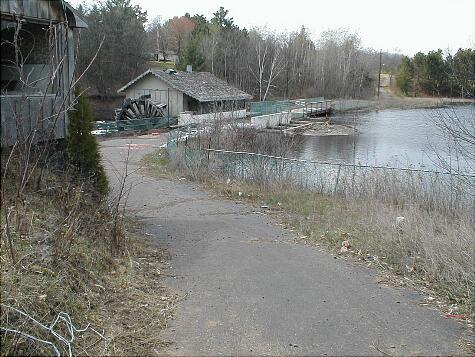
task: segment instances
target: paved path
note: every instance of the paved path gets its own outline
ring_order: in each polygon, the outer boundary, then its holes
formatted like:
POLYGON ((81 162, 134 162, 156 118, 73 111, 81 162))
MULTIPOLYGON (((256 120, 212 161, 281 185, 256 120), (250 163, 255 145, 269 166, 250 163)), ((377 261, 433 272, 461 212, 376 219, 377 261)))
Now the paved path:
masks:
MULTIPOLYGON (((412 290, 389 288, 376 284, 374 271, 332 257, 316 248, 292 243, 292 233, 280 228, 271 217, 254 212, 252 207, 217 197, 185 181, 172 181, 147 177, 135 172, 130 178, 135 184, 129 198, 129 214, 142 223, 145 230, 171 251, 172 256, 166 284, 188 296, 177 306, 176 317, 163 337, 176 342, 165 352, 178 355, 208 355, 229 354, 252 355, 256 354, 289 355, 380 355, 378 350, 391 354, 445 355, 461 353, 458 341, 464 327, 452 320, 445 319, 437 312, 418 305, 421 297, 412 290)), ((108 166, 121 167, 127 151, 126 146, 131 139, 115 139, 102 142, 103 154, 108 166)), ((141 156, 163 142, 163 136, 133 139, 130 169, 135 169, 141 156)))

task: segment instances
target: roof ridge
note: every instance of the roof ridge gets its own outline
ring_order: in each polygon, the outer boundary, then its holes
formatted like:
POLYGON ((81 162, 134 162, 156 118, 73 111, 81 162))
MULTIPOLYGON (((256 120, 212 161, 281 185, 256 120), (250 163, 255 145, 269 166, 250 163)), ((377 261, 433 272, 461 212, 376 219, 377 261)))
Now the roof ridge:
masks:
POLYGON ((150 68, 118 90, 121 93, 148 74, 152 74, 159 79, 165 82, 168 86, 193 98, 201 102, 207 102, 221 100, 242 100, 251 99, 252 96, 230 84, 225 80, 217 77, 213 74, 209 72, 195 72, 177 71, 169 74, 166 70, 154 68, 150 68))

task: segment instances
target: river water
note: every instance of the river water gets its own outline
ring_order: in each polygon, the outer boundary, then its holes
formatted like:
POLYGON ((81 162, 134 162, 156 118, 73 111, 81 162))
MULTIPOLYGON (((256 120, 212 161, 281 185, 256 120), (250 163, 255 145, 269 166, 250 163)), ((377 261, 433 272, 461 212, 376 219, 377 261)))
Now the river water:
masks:
MULTIPOLYGON (((465 173, 474 173, 474 164, 455 154, 453 148, 449 149, 447 137, 434 122, 442 117, 452 121, 455 117, 461 119, 469 130, 473 139, 475 124, 475 112, 473 104, 436 109, 392 109, 359 113, 336 114, 332 116, 332 122, 354 126, 357 130, 355 135, 341 136, 301 136, 291 155, 300 159, 335 162, 340 163, 383 166, 420 168, 430 170, 447 171, 447 164, 451 164, 452 170, 465 173)), ((475 147, 466 146, 465 149, 475 153, 475 147)))

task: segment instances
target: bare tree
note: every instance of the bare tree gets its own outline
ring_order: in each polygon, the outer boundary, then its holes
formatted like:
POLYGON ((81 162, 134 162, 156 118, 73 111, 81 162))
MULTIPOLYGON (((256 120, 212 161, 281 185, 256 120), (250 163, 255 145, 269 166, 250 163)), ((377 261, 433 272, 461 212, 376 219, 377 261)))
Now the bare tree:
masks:
POLYGON ((257 64, 257 69, 253 69, 252 62, 249 65, 249 70, 254 77, 257 82, 258 86, 259 97, 259 101, 263 100, 264 77, 265 65, 268 51, 267 42, 262 40, 254 31, 253 36, 254 43, 255 54, 257 61, 253 62, 257 64))
POLYGON ((277 47, 274 51, 270 63, 269 68, 269 72, 267 80, 267 84, 265 92, 262 100, 265 101, 269 93, 269 89, 276 86, 273 85, 274 82, 279 76, 282 72, 284 68, 284 59, 281 48, 277 47))
POLYGON ((250 41, 253 45, 254 51, 253 56, 250 60, 248 66, 250 72, 256 81, 257 83, 260 101, 265 101, 270 92, 271 88, 275 87, 274 84, 285 68, 285 61, 284 52, 278 38, 273 34, 266 34, 263 36, 256 30, 251 33, 250 41))
POLYGON ((190 40, 191 34, 194 28, 194 23, 190 18, 186 16, 180 17, 175 17, 168 21, 170 41, 172 48, 179 57, 181 57, 183 49, 186 47, 188 41, 190 40))
MULTIPOLYGON (((444 147, 438 147, 432 146, 432 150, 436 156, 437 164, 446 171, 451 173, 465 175, 463 174, 475 175, 475 114, 473 106, 461 108, 442 108, 434 110, 431 116, 431 120, 440 131, 440 135, 445 143, 444 147)), ((467 177, 473 187, 475 184, 473 178, 467 177)))
POLYGON ((157 16, 157 17, 153 19, 147 27, 148 45, 151 51, 157 54, 157 56, 162 56, 163 61, 167 61, 167 57, 169 48, 170 33, 169 35, 170 29, 168 22, 164 22, 161 16, 157 16))

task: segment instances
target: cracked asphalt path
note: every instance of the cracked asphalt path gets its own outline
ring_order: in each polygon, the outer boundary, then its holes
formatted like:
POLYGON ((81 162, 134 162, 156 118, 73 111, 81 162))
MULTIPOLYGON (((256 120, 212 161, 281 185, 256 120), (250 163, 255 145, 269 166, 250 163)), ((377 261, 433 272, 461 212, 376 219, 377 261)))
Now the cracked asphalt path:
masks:
MULTIPOLYGON (((332 257, 317 248, 293 243, 294 234, 279 227, 271 216, 253 213, 252 207, 215 196, 186 181, 151 178, 137 170, 130 177, 133 187, 128 200, 128 213, 142 224, 144 230, 170 251, 172 256, 164 283, 187 297, 177 305, 176 317, 164 333, 163 338, 174 342, 164 353, 175 355, 384 355, 445 355, 462 353, 459 340, 465 328, 455 321, 443 318, 437 311, 417 305, 422 296, 410 289, 390 288, 376 283, 376 271, 332 257)), ((165 141, 164 133, 156 136, 106 140, 101 143, 103 156, 113 185, 118 184, 112 168, 121 169, 127 153, 127 147, 131 143, 129 171, 137 169, 143 155, 153 150, 165 141)))

